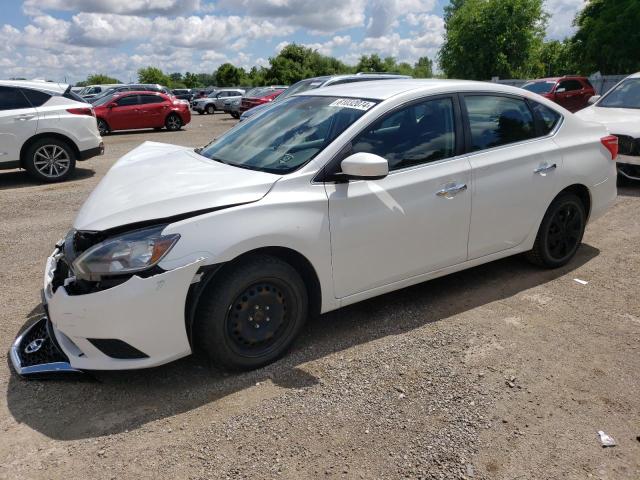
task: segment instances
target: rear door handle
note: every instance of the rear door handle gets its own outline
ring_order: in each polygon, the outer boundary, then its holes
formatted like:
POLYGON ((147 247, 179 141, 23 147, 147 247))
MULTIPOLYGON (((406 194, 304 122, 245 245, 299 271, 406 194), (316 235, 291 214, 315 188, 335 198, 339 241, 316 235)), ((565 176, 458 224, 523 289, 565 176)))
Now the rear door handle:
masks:
POLYGON ((546 163, 541 165, 537 168, 534 171, 535 174, 538 174, 542 176, 546 176, 546 174, 556 169, 558 167, 555 163, 550 165, 546 163))
POLYGON ((467 185, 463 183, 459 184, 453 184, 449 185, 442 189, 436 192, 436 195, 443 198, 449 199, 453 198, 457 194, 467 190, 467 185))

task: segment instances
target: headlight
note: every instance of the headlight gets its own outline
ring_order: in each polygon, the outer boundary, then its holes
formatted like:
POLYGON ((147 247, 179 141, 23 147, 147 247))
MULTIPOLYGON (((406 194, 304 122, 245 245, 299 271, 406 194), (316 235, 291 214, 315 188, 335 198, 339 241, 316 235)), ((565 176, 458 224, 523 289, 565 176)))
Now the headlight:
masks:
POLYGON ((73 263, 73 269, 76 277, 87 280, 96 281, 100 280, 103 276, 129 274, 145 270, 156 265, 171 249, 180 238, 179 234, 164 235, 160 234, 167 225, 163 225, 131 232, 110 238, 86 250, 73 263))

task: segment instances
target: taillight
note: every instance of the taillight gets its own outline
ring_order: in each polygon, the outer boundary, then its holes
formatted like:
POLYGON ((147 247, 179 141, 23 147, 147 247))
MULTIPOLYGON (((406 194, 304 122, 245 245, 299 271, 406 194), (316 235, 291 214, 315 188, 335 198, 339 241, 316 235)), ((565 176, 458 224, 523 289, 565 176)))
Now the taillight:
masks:
POLYGON ((610 152, 612 161, 616 159, 618 155, 618 137, 613 135, 608 135, 608 136, 601 138, 601 142, 607 149, 610 152))
POLYGON ((84 115, 91 116, 95 117, 95 113, 93 109, 94 108, 73 108, 71 109, 67 109, 67 112, 78 115, 84 115))

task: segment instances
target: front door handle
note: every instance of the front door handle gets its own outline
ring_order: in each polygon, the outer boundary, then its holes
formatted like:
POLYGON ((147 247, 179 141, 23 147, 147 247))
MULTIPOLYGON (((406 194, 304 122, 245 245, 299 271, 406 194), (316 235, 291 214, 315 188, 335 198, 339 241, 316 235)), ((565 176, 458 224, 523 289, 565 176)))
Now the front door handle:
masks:
POLYGON ((436 195, 443 198, 449 199, 453 198, 457 194, 467 190, 467 185, 463 183, 461 184, 453 184, 449 185, 442 189, 436 192, 436 195))
POLYGON ((24 114, 16 117, 18 120, 23 121, 34 118, 37 115, 33 114, 24 114))
POLYGON ((544 163, 534 170, 534 173, 543 176, 547 176, 545 175, 558 167, 555 163, 550 165, 546 163, 544 163))

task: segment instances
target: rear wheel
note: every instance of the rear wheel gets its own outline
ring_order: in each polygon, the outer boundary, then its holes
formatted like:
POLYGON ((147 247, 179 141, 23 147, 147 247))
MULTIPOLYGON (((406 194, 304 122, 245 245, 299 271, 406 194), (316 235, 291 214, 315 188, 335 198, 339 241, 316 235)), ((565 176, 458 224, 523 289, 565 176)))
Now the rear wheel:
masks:
POLYGON ((23 166, 32 177, 40 181, 51 183, 65 180, 72 174, 75 168, 76 157, 73 149, 64 141, 54 138, 42 138, 30 145, 25 154, 23 166))
POLYGON ((240 118, 240 114, 236 112, 231 112, 231 116, 236 119, 239 119, 240 118))
POLYGON ((194 339, 200 350, 216 364, 229 369, 246 370, 258 368, 274 361, 286 351, 302 328, 307 316, 307 292, 301 277, 293 267, 277 258, 264 255, 256 255, 245 260, 232 270, 221 273, 205 291, 198 306, 195 322, 194 339))
POLYGON ((182 125, 182 122, 179 116, 175 114, 170 114, 165 121, 165 127, 170 131, 176 131, 180 129, 182 125))
POLYGON ((548 268, 556 268, 567 264, 573 257, 581 244, 586 223, 586 217, 585 208, 581 200, 575 194, 567 193, 561 195, 554 200, 548 209, 541 223, 533 248, 527 255, 528 259, 534 264, 548 268))

